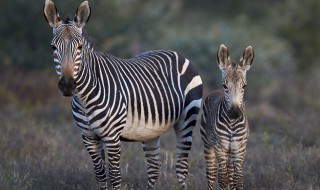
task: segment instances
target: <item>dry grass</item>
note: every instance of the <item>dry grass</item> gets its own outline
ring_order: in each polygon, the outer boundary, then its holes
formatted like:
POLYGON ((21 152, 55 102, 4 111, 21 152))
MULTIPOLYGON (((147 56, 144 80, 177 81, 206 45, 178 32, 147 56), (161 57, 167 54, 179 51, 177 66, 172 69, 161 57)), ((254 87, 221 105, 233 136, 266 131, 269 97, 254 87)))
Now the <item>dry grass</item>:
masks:
MULTIPOLYGON (((9 86, 0 85, 0 92, 7 92, 11 94, 2 105, 0 109, 0 189, 80 189, 97 189, 91 160, 82 143, 79 131, 72 121, 69 100, 59 96, 55 88, 53 76, 45 77, 45 75, 29 83, 36 83, 29 86, 38 86, 43 83, 39 89, 24 90, 20 88, 23 84, 16 82, 9 86), (33 97, 41 90, 49 93, 38 100, 21 93, 16 95, 14 87, 33 97)), ((244 170, 245 189, 283 189, 320 190, 320 154, 319 139, 320 129, 315 125, 319 121, 316 113, 303 109, 298 112, 285 112, 270 106, 272 103, 266 105, 261 103, 248 102, 248 113, 250 117, 250 135, 247 154, 243 170, 244 170), (303 117, 296 117, 301 113, 303 117)), ((145 161, 140 143, 122 143, 121 167, 122 173, 122 189, 145 189, 147 180, 145 161)), ((161 158, 162 162, 161 175, 155 189, 178 189, 174 168, 175 146, 175 133, 171 130, 161 137, 161 158)), ((206 185, 203 150, 198 127, 194 134, 194 142, 190 159, 190 173, 187 181, 189 189, 205 189, 206 185)), ((33 78, 29 74, 27 78, 33 78)))
MULTIPOLYGON (((1 152, 0 161, 0 183, 1 189, 97 189, 91 161, 82 144, 79 131, 71 122, 60 122, 53 124, 49 122, 38 122, 37 119, 21 116, 18 121, 14 119, 2 118, 0 148, 1 152)), ((286 148, 286 139, 280 139, 277 145, 273 144, 273 137, 267 134, 251 133, 244 168, 245 189, 320 189, 320 148, 315 146, 306 148, 301 145, 286 148)), ((121 162, 123 189, 143 189, 146 185, 146 179, 145 162, 140 143, 123 143, 121 162)), ((162 161, 161 176, 156 189, 177 189, 177 183, 174 169, 175 141, 174 132, 171 130, 162 137, 162 151, 161 155, 162 161)), ((194 136, 195 141, 190 158, 190 172, 188 180, 189 189, 205 189, 205 167, 198 127, 194 136)))

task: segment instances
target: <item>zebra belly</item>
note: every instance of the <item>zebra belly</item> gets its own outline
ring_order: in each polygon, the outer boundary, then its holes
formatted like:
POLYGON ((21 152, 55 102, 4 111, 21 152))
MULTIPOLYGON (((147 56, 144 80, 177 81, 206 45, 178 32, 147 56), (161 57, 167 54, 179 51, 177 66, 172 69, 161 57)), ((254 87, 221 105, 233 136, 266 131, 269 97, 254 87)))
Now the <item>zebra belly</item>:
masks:
POLYGON ((165 132, 171 127, 173 126, 173 124, 159 125, 155 125, 152 123, 147 123, 144 121, 135 122, 131 122, 127 120, 127 122, 124 128, 121 133, 121 137, 131 140, 138 141, 145 141, 153 139, 157 137, 158 137, 165 132))

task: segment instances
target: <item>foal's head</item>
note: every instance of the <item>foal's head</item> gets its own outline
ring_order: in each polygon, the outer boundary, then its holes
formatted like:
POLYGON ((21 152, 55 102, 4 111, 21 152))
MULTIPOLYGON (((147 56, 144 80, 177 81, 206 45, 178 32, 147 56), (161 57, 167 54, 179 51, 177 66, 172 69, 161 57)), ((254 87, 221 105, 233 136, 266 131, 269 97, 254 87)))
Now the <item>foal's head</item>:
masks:
POLYGON ((222 44, 219 49, 217 53, 217 57, 218 65, 221 71, 222 75, 222 82, 224 90, 224 97, 227 107, 229 113, 232 119, 235 119, 240 116, 243 106, 243 102, 244 90, 247 85, 246 77, 246 73, 249 69, 253 62, 254 54, 252 47, 248 46, 244 51, 239 63, 230 62, 230 59, 228 49, 222 44))

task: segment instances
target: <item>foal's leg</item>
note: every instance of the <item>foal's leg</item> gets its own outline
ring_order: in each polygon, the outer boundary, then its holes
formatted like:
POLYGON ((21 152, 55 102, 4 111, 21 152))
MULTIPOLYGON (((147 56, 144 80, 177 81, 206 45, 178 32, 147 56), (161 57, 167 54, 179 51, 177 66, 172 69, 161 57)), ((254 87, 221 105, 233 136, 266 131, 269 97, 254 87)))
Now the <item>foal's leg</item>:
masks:
POLYGON ((235 189, 233 181, 234 173, 234 165, 231 159, 232 158, 229 158, 227 164, 228 177, 229 181, 229 186, 230 188, 228 189, 233 190, 235 189))
POLYGON ((219 188, 222 189, 227 189, 228 183, 228 175, 227 164, 229 155, 229 151, 220 147, 219 145, 215 145, 215 152, 218 164, 218 178, 219 188))
POLYGON ((246 149, 247 139, 245 138, 243 142, 232 145, 231 152, 231 160, 233 164, 234 170, 233 182, 235 189, 240 190, 244 189, 243 188, 243 178, 242 169, 244 158, 246 153, 246 149))
POLYGON ((206 144, 205 145, 204 154, 206 162, 206 172, 208 184, 207 185, 207 190, 213 190, 214 184, 216 177, 217 172, 216 157, 214 152, 214 148, 213 147, 206 144))

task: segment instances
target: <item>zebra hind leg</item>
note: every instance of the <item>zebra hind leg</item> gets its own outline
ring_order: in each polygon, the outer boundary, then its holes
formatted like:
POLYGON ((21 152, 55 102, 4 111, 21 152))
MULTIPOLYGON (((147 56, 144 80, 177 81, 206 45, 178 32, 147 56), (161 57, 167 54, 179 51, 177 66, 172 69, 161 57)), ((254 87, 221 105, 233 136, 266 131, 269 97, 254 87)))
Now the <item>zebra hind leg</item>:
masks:
POLYGON ((193 130, 197 122, 197 119, 201 104, 201 97, 200 99, 191 101, 186 103, 186 106, 182 113, 178 122, 174 127, 176 135, 177 144, 176 161, 176 173, 177 177, 180 187, 180 189, 186 189, 186 185, 185 180, 188 174, 188 156, 191 149, 192 143, 192 138, 193 130))
POLYGON ((102 142, 98 139, 90 138, 84 135, 82 135, 83 142, 86 148, 92 159, 94 167, 96 178, 99 188, 99 190, 106 190, 107 188, 107 178, 106 171, 105 162, 101 153, 103 152, 103 146, 102 142))
POLYGON ((146 158, 147 164, 148 184, 147 189, 154 189, 154 186, 159 177, 159 171, 161 166, 160 157, 160 139, 158 136, 157 138, 146 142, 142 142, 142 145, 144 153, 146 158))

